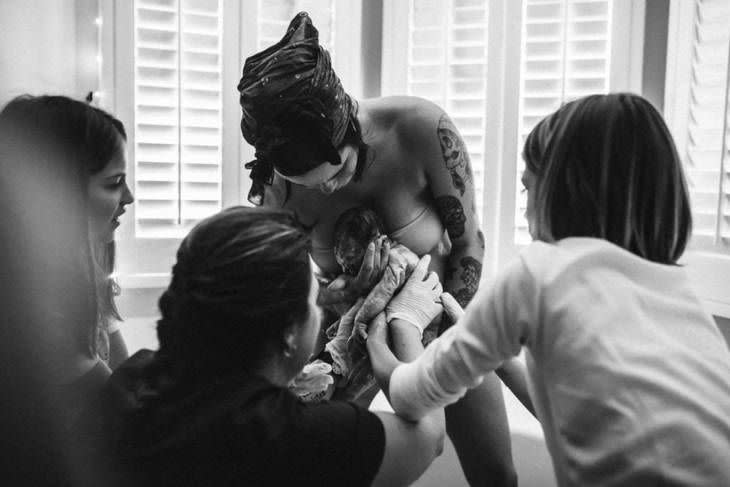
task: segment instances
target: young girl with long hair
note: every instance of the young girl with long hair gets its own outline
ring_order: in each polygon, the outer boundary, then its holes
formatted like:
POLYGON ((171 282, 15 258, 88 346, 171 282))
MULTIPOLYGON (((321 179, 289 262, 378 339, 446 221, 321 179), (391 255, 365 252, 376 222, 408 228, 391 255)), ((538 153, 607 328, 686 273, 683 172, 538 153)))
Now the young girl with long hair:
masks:
POLYGON ((95 448, 89 436, 89 423, 98 419, 95 397, 110 373, 109 369, 126 357, 126 349, 120 332, 114 326, 119 317, 114 304, 116 286, 111 277, 114 259, 114 233, 125 207, 134 200, 125 180, 125 131, 122 123, 103 110, 63 96, 21 96, 8 103, 0 113, 0 191, 3 214, 3 250, 12 265, 7 271, 17 278, 3 282, 18 299, 7 312, 10 316, 4 328, 5 336, 19 337, 13 344, 15 357, 5 370, 24 379, 23 389, 32 397, 23 405, 29 416, 39 419, 26 421, 28 426, 46 425, 20 439, 37 438, 43 442, 42 448, 29 448, 39 459, 45 454, 58 468, 46 468, 40 460, 36 469, 47 474, 46 482, 63 484, 51 471, 60 469, 59 476, 67 476, 71 484, 84 484, 93 462, 87 454, 95 448))

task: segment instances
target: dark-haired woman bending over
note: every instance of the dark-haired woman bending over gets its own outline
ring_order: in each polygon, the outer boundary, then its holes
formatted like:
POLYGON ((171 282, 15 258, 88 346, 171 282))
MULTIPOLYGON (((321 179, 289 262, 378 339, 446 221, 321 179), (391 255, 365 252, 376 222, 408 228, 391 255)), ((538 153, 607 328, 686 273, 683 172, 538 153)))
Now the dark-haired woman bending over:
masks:
MULTIPOLYGON (((287 387, 310 358, 320 330, 321 312, 316 302, 318 287, 309 258, 311 248, 309 234, 288 210, 234 207, 200 222, 180 244, 171 283, 159 301, 162 317, 158 324, 159 352, 139 351, 113 374, 105 395, 110 436, 123 479, 139 485, 378 485, 387 486, 406 485, 416 480, 440 451, 444 435, 443 410, 435 411, 417 422, 408 422, 391 413, 369 411, 349 402, 301 403, 287 387)), ((403 290, 427 312, 419 315, 422 327, 442 311, 437 301, 442 290, 435 274, 427 277, 427 257, 403 290)), ((419 340, 403 340, 394 347, 402 360, 413 360, 422 350, 419 340)), ((395 319, 393 325, 414 328, 412 324, 395 319)), ((399 309, 396 295, 388 309, 399 309)))

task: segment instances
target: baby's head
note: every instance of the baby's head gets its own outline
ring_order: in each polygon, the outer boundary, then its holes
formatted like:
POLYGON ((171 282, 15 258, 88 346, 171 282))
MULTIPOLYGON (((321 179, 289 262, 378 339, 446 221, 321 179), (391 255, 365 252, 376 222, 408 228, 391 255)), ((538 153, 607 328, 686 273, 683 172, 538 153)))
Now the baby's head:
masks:
POLYGON ((359 270, 369 243, 385 232, 378 217, 372 210, 362 207, 354 207, 341 214, 335 223, 334 232, 334 250, 335 258, 345 274, 356 275, 359 270))
POLYGON ((672 138, 661 116, 649 102, 638 95, 621 93, 605 95, 593 95, 568 103, 539 123, 526 138, 523 153, 527 168, 523 180, 528 190, 528 217, 534 239, 554 241, 569 237, 591 237, 605 239, 639 256, 658 263, 675 264, 682 254, 690 235, 692 222, 687 186, 681 163, 672 138))

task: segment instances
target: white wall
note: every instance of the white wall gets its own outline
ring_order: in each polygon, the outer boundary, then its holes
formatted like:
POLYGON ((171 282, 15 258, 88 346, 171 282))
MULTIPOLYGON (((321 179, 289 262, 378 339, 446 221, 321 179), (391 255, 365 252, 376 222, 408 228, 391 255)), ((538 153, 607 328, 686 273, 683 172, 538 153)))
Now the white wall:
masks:
POLYGON ((78 97, 76 84, 77 74, 75 0, 0 0, 0 104, 4 104, 15 96, 26 93, 35 94, 53 93, 78 97))
POLYGON ((98 49, 97 37, 99 33, 95 20, 99 14, 99 0, 0 0, 0 106, 19 94, 61 94, 82 100, 87 93, 98 89, 99 64, 97 59, 98 49))

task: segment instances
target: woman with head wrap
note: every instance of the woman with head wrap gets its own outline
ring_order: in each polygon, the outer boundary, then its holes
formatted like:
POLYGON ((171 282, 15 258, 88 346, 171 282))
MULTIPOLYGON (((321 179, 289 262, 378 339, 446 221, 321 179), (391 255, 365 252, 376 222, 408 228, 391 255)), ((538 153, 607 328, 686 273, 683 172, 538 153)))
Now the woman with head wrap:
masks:
MULTIPOLYGON (((242 111, 241 129, 245 140, 256 148, 256 159, 246 165, 254 182, 248 198, 253 204, 293 209, 304 223, 312 227, 312 257, 321 270, 334 278, 339 272, 333 249, 333 232, 338 216, 352 207, 366 206, 374 210, 382 222, 389 237, 420 255, 431 254, 431 269, 438 273, 447 291, 454 295, 462 306, 466 306, 476 292, 480 279, 484 240, 477 221, 474 198, 474 182, 466 147, 451 119, 441 108, 423 99, 401 96, 356 101, 345 92, 331 65, 328 52, 318 44, 318 32, 305 12, 294 17, 284 37, 276 44, 246 59, 239 88, 242 111)), ((447 430, 454 443, 467 478, 472 484, 510 484, 515 482, 505 408, 498 379, 494 374, 446 411, 447 430)), ((376 282, 387 261, 388 245, 383 238, 370 245, 358 276, 337 279, 320 291, 320 304, 350 304, 376 282)))

